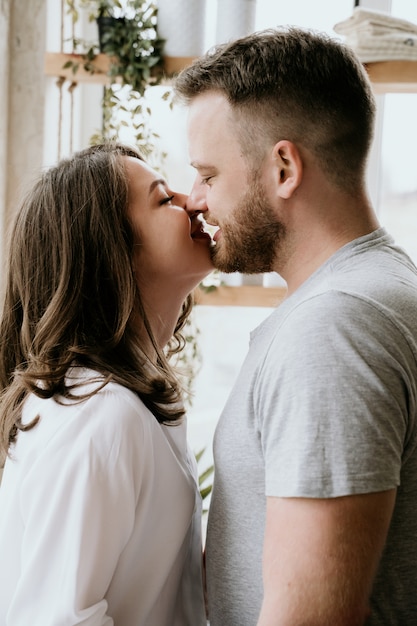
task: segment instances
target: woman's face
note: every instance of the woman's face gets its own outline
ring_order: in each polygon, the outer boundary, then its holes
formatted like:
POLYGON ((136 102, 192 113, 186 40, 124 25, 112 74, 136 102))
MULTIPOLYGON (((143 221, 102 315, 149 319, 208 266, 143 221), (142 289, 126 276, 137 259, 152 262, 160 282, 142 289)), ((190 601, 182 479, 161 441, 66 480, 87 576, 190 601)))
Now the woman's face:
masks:
POLYGON ((128 216, 133 228, 135 239, 135 273, 140 288, 165 289, 168 294, 171 289, 178 295, 187 295, 213 268, 210 251, 212 244, 211 236, 204 232, 200 218, 189 216, 185 210, 187 195, 173 192, 162 177, 147 164, 133 157, 125 157, 129 184, 129 201, 128 216))

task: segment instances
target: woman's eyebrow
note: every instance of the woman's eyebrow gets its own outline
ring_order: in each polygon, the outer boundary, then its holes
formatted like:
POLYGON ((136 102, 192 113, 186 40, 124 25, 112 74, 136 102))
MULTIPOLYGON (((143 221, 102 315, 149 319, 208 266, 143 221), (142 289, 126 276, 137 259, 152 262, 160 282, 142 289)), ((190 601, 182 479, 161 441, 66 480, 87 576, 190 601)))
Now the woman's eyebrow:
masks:
POLYGON ((168 187, 167 182, 164 180, 166 179, 156 179, 150 184, 149 191, 149 196, 157 186, 161 185, 165 187, 166 188, 168 187))

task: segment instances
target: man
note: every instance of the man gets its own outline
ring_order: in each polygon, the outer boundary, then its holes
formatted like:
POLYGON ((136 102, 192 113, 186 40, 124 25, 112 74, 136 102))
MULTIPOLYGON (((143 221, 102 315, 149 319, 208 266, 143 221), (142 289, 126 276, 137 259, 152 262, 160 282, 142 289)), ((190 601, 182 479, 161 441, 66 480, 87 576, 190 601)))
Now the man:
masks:
POLYGON ((207 535, 207 571, 210 626, 312 626, 403 625, 415 623, 417 612, 417 421, 417 269, 379 224, 366 192, 365 169, 373 132, 375 106, 369 82, 359 62, 345 46, 325 36, 294 28, 256 33, 206 54, 178 77, 176 94, 189 105, 188 139, 192 164, 198 173, 188 204, 189 213, 201 211, 208 222, 219 227, 213 257, 216 267, 225 272, 278 272, 288 283, 288 297, 251 335, 250 350, 218 424, 214 441, 215 479, 207 535))

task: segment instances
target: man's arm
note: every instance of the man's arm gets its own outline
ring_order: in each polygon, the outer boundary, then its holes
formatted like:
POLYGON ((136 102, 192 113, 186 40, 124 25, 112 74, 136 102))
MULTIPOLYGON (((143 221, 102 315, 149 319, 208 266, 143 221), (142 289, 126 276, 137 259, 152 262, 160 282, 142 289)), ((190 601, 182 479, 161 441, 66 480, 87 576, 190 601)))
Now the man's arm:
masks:
POLYGON ((368 601, 374 577, 385 542, 395 501, 396 489, 383 492, 326 499, 268 497, 263 558, 264 599, 257 626, 362 626, 369 613, 368 601))

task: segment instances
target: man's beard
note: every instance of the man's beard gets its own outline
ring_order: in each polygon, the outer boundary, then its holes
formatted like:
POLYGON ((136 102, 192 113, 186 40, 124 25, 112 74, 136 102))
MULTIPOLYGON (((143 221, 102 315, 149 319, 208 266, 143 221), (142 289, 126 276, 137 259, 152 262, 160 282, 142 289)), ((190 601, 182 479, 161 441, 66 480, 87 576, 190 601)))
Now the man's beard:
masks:
POLYGON ((221 224, 221 236, 212 251, 212 258, 215 268, 225 273, 238 272, 249 274, 255 274, 273 271, 279 244, 285 235, 285 227, 277 218, 273 209, 267 199, 264 187, 258 181, 253 181, 250 185, 248 190, 237 206, 233 210, 226 221, 221 224))

